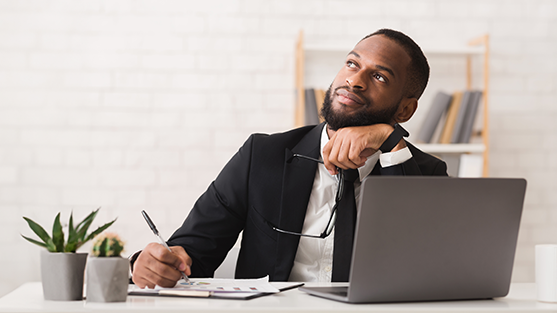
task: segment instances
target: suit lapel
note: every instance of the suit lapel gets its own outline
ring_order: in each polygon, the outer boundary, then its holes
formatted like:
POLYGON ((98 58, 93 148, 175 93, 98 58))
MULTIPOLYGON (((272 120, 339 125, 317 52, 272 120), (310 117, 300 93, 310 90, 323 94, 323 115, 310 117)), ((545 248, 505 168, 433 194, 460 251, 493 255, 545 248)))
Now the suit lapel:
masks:
POLYGON ((372 176, 370 175, 376 176, 381 175, 381 170, 380 172, 381 167, 379 159, 373 169, 368 176, 372 176))
MULTIPOLYGON (((318 163, 311 161, 292 157, 293 154, 300 154, 316 158, 320 158, 320 140, 324 123, 313 128, 292 150, 285 148, 285 160, 281 201, 281 209, 278 227, 285 230, 301 233, 318 163)), ((300 238, 295 235, 279 234, 277 241, 277 265, 275 268, 275 280, 287 280, 289 276, 295 256, 300 238)))

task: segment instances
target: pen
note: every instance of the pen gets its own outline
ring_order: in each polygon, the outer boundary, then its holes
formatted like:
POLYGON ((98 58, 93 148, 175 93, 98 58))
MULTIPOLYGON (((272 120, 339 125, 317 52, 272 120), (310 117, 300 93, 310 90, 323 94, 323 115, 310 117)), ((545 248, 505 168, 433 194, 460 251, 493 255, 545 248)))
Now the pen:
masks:
MULTIPOLYGON (((160 235, 155 225, 150 218, 147 213, 143 210, 142 209, 142 214, 150 228, 157 237, 161 243, 168 251, 172 252, 168 245, 166 243, 160 235)), ((186 282, 191 284, 191 283, 187 275, 182 271, 180 271, 182 275, 182 277, 186 282)))

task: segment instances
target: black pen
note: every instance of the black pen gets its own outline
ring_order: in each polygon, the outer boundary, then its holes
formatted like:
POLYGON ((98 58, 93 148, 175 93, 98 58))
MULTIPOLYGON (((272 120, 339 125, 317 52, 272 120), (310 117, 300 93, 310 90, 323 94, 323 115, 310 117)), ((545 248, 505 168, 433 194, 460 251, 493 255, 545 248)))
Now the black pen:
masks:
MULTIPOLYGON (((142 209, 142 214, 150 228, 157 237, 161 243, 168 251, 172 252, 172 251, 160 235, 155 225, 150 218, 147 213, 143 210, 142 209)), ((186 282, 191 284, 191 283, 187 275, 182 271, 180 271, 182 275, 182 277, 186 282)))

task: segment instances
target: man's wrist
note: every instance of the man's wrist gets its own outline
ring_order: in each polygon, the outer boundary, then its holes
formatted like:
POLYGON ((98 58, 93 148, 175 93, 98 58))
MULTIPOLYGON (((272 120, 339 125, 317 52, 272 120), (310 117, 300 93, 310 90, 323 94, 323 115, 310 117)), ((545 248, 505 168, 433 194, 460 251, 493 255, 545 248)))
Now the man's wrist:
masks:
POLYGON ((133 270, 134 264, 138 257, 142 251, 143 250, 139 250, 128 258, 130 263, 130 271, 133 272, 133 270))
POLYGON ((390 152, 393 152, 398 151, 407 147, 406 142, 404 139, 401 139, 399 142, 390 152))
POLYGON ((382 144, 379 149, 383 153, 400 150, 404 148, 406 145, 402 137, 408 137, 409 133, 399 124, 395 124, 394 129, 387 138, 382 144))

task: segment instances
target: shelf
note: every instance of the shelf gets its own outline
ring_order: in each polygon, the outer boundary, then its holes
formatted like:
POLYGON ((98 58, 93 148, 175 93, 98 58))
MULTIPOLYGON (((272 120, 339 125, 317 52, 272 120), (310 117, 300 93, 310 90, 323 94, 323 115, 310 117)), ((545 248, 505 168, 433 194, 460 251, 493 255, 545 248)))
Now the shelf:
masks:
POLYGON ((484 144, 478 144, 413 144, 418 148, 424 152, 429 153, 440 153, 438 154, 447 153, 461 154, 464 153, 482 153, 486 150, 484 144))
POLYGON ((485 48, 482 46, 471 46, 469 47, 446 47, 432 48, 434 47, 428 48, 424 48, 423 52, 427 55, 435 55, 433 54, 442 55, 481 55, 485 53, 485 48))

